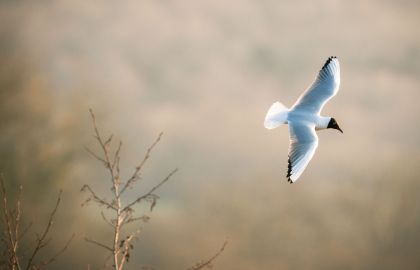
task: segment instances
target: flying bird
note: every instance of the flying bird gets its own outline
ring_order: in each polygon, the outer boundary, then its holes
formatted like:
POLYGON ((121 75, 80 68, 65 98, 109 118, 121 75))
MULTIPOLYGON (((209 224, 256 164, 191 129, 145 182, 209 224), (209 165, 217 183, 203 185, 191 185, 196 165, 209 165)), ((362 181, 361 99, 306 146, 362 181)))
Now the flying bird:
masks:
POLYGON ((316 131, 329 128, 336 129, 343 133, 337 122, 334 118, 330 117, 321 116, 320 113, 326 102, 336 95, 339 89, 340 79, 340 70, 338 58, 334 56, 328 58, 322 67, 312 85, 301 95, 293 106, 289 109, 280 102, 276 102, 271 106, 266 115, 264 123, 265 128, 269 129, 273 129, 283 124, 288 124, 289 128, 290 145, 288 155, 288 165, 287 178, 290 183, 296 182, 303 172, 312 158, 318 145, 318 139, 316 131))

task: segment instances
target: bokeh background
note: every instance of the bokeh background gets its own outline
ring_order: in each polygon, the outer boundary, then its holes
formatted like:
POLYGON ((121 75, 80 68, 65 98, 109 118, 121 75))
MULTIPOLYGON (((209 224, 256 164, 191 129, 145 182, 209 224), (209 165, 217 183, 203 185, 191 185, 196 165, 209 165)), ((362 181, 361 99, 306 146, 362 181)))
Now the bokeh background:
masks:
POLYGON ((130 261, 129 270, 147 265, 162 269, 184 269, 216 252, 227 237, 229 242, 227 248, 214 264, 215 269, 414 269, 420 268, 420 141, 419 137, 420 125, 420 5, 418 1, 342 0, 300 1, 255 0, 207 1, 170 0, 154 1, 118 1, 45 1, 0 1, 0 169, 13 191, 19 183, 24 185, 24 214, 27 220, 39 221, 31 236, 26 239, 28 245, 53 205, 59 189, 63 189, 63 200, 55 225, 50 251, 58 249, 74 231, 77 235, 71 247, 50 269, 58 269, 98 269, 107 256, 104 251, 83 241, 85 235, 107 242, 110 230, 103 222, 96 206, 80 207, 86 195, 79 192, 85 182, 104 194, 110 191, 106 171, 84 149, 85 145, 97 150, 87 109, 94 108, 103 134, 113 134, 125 143, 122 153, 123 175, 128 177, 158 133, 164 131, 164 136, 146 167, 142 183, 129 193, 131 198, 145 191, 176 167, 181 170, 158 193, 161 197, 147 224, 142 225, 143 230, 130 261), (263 128, 263 118, 270 105, 278 100, 289 106, 312 81, 329 55, 338 55, 341 65, 341 86, 339 94, 324 108, 323 114, 335 116, 345 134, 328 130, 319 133, 320 144, 316 155, 299 181, 291 186, 286 180, 288 131, 285 125, 271 132, 263 128))

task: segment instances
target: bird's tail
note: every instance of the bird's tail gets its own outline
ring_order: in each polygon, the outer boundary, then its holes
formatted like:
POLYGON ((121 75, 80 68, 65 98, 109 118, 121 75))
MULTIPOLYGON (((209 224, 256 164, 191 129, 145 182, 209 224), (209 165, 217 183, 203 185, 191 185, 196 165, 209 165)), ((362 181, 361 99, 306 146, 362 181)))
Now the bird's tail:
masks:
POLYGON ((283 104, 279 102, 274 102, 268 111, 266 115, 264 123, 264 127, 268 129, 273 129, 281 125, 282 124, 286 124, 287 122, 288 108, 283 105, 283 104))

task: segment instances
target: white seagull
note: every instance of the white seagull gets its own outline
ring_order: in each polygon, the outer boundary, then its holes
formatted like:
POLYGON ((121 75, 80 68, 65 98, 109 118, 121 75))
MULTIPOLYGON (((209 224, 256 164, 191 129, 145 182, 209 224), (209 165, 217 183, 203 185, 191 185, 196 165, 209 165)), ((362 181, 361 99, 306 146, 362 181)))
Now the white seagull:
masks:
POLYGON ((312 85, 302 94, 293 106, 289 109, 279 102, 275 102, 269 109, 265 118, 264 125, 266 129, 273 129, 283 124, 288 124, 290 140, 287 178, 290 183, 296 182, 303 172, 312 158, 318 145, 318 138, 315 131, 330 128, 336 129, 343 132, 334 118, 321 116, 320 113, 326 102, 334 96, 339 91, 340 77, 340 69, 338 60, 334 55, 326 61, 312 85))

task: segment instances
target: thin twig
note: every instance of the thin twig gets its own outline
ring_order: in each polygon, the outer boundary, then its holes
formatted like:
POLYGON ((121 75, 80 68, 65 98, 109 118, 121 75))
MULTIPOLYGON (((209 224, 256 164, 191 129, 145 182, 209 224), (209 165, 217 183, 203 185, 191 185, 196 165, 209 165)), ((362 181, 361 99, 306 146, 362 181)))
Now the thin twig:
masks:
POLYGON ((85 237, 85 241, 89 242, 90 243, 94 244, 110 251, 113 252, 113 249, 110 247, 95 240, 85 237))
POLYGON ((7 200, 7 195, 3 175, 1 175, 1 193, 3 197, 3 208, 4 223, 7 228, 3 233, 4 235, 2 241, 6 244, 9 260, 8 264, 10 269, 15 270, 21 270, 19 259, 25 259, 26 257, 27 264, 25 269, 40 269, 56 260, 62 253, 66 251, 74 235, 69 240, 62 249, 51 257, 50 259, 34 265, 35 258, 39 252, 41 250, 48 245, 51 239, 46 239, 51 230, 52 224, 61 200, 62 191, 59 192, 55 206, 50 213, 46 227, 41 235, 37 235, 37 239, 33 251, 31 249, 29 260, 26 256, 26 250, 22 248, 19 244, 31 227, 32 222, 21 230, 22 209, 21 205, 22 185, 19 186, 16 202, 15 209, 10 211, 7 200), (18 248, 19 252, 20 256, 18 256, 18 248))
POLYGON ((51 264, 53 262, 62 254, 67 250, 70 244, 74 238, 75 236, 74 232, 63 247, 62 249, 61 249, 48 260, 49 261, 42 262, 40 266, 45 266, 51 264))
POLYGON ((95 134, 95 137, 99 143, 103 151, 104 155, 105 166, 107 167, 110 173, 111 177, 111 182, 115 188, 115 179, 114 170, 112 169, 111 162, 109 157, 109 153, 107 145, 104 143, 100 134, 96 123, 96 119, 95 114, 94 114, 92 109, 88 110, 90 111, 91 116, 95 134))
POLYGON ((108 219, 105 215, 103 211, 101 211, 101 215, 104 221, 108 224, 113 228, 115 228, 115 225, 109 220, 108 219))
POLYGON ((23 238, 32 226, 32 222, 30 222, 25 228, 25 230, 24 228, 18 238, 20 240, 23 238))
MULTIPOLYGON (((5 233, 8 240, 9 244, 8 250, 10 258, 10 266, 12 269, 16 269, 20 270, 20 266, 19 259, 17 255, 18 241, 19 241, 17 237, 18 233, 18 229, 15 229, 15 235, 13 235, 13 223, 12 225, 13 220, 12 218, 13 214, 9 212, 8 207, 7 196, 7 192, 5 186, 3 173, 0 177, 1 190, 3 199, 3 209, 4 221, 7 227, 5 233)), ((20 194, 18 197, 16 212, 17 212, 15 222, 18 223, 20 219, 20 194)), ((15 227, 17 226, 15 223, 15 227)))
POLYGON ((104 145, 108 147, 111 142, 113 138, 113 137, 112 133, 109 138, 104 142, 104 145))
POLYGON ((161 132, 156 139, 152 144, 147 150, 145 155, 143 159, 138 166, 136 166, 135 170, 131 177, 128 180, 124 186, 121 190, 120 194, 124 193, 126 189, 132 185, 139 177, 139 173, 140 173, 144 165, 149 158, 151 153, 154 148, 159 142, 160 141, 163 134, 163 132, 161 132))
POLYGON ((17 251, 19 242, 19 230, 21 214, 21 208, 20 201, 22 190, 22 185, 20 185, 19 188, 17 198, 15 211, 14 228, 14 234, 15 244, 13 248, 13 251, 16 255, 17 251))
POLYGON ((117 208, 115 206, 103 199, 102 199, 96 195, 96 194, 91 188, 89 185, 84 185, 81 190, 83 191, 88 190, 90 192, 91 196, 95 202, 99 203, 99 204, 107 206, 109 208, 114 209, 112 210, 117 210, 117 208))
POLYGON ((224 250, 228 242, 228 240, 226 240, 223 244, 222 246, 212 257, 205 261, 197 263, 196 265, 187 269, 188 270, 198 270, 203 269, 206 267, 211 267, 212 263, 224 250))
POLYGON ((172 175, 174 175, 178 170, 178 168, 176 168, 165 177, 161 182, 156 185, 145 194, 139 197, 133 201, 123 208, 122 212, 126 211, 136 204, 152 195, 154 191, 155 191, 170 179, 172 175))
POLYGON ((104 164, 105 167, 107 167, 107 163, 104 159, 100 157, 95 153, 87 147, 84 147, 86 151, 90 154, 95 158, 104 164))
POLYGON ((119 144, 116 151, 115 152, 113 160, 112 169, 116 169, 119 170, 120 151, 121 151, 122 146, 122 142, 120 139, 119 144))
POLYGON ((32 267, 32 263, 35 257, 40 250, 48 244, 49 240, 45 241, 45 239, 48 234, 53 223, 53 220, 61 200, 61 197, 62 191, 60 190, 55 206, 50 214, 47 225, 43 233, 40 238, 38 238, 36 246, 27 264, 26 270, 28 270, 32 267))
POLYGON ((150 218, 149 216, 145 215, 142 216, 133 218, 131 217, 126 220, 125 219, 125 224, 127 224, 138 221, 148 222, 150 218))

